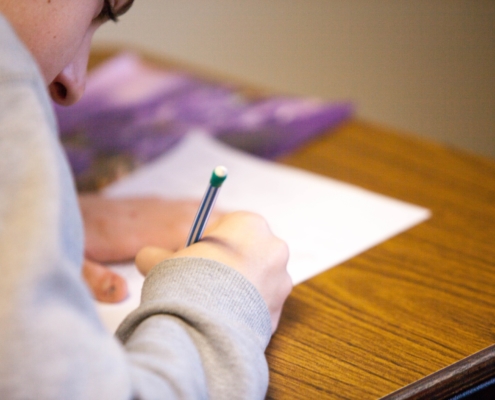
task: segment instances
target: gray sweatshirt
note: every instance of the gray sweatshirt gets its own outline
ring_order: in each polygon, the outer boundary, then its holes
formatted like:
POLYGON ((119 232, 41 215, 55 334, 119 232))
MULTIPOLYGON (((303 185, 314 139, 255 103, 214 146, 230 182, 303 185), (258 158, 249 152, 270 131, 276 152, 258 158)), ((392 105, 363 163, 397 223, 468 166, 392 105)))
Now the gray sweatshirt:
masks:
POLYGON ((123 322, 115 338, 105 330, 97 315, 91 295, 81 278, 83 251, 83 231, 76 193, 66 158, 58 139, 56 122, 47 91, 35 62, 4 18, 0 14, 0 399, 173 399, 177 398, 248 399, 264 398, 268 383, 268 370, 264 352, 271 336, 270 316, 266 305, 254 286, 235 270, 211 260, 188 258, 167 261, 154 268, 145 280, 140 307, 123 322))

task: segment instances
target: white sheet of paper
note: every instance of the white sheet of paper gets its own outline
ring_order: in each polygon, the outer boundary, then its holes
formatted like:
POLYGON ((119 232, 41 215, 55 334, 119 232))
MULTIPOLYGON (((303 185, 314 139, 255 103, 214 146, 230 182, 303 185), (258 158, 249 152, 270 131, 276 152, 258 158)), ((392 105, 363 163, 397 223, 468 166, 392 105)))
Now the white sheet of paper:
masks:
MULTIPOLYGON (((263 160, 236 150, 200 133, 191 133, 179 145, 160 158, 138 170, 107 188, 106 195, 113 197, 146 196, 151 195, 169 198, 186 198, 201 199, 208 185, 212 170, 219 164, 228 167, 228 177, 221 189, 215 207, 224 211, 245 210, 257 212, 266 218, 275 234, 287 242, 290 250, 288 269, 295 285, 302 282, 429 218, 429 210, 362 189, 355 186, 290 167, 263 160)), ((132 264, 111 267, 126 277, 130 290, 130 297, 118 305, 97 304, 100 315, 108 328, 113 332, 125 316, 139 305, 141 288, 143 279, 132 264)))

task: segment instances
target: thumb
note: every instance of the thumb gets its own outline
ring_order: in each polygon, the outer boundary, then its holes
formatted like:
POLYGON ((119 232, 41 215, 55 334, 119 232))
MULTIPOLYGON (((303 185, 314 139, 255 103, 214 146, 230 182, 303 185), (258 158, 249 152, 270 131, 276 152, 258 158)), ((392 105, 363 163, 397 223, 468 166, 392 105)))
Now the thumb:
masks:
POLYGON ((85 259, 84 261, 82 273, 84 279, 92 292, 95 299, 102 302, 113 303, 122 301, 126 298, 128 291, 126 282, 124 278, 104 266, 104 265, 85 259))
POLYGON ((147 246, 140 250, 135 258, 135 262, 138 269, 145 277, 154 266, 165 259, 169 258, 174 254, 172 251, 168 250, 158 247, 151 246, 147 246))

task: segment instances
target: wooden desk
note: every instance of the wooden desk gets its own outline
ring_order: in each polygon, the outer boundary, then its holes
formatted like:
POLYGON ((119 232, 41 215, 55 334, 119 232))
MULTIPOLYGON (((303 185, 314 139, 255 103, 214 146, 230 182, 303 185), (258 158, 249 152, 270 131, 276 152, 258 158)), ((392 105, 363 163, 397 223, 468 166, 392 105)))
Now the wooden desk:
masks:
MULTIPOLYGON (((268 397, 272 399, 375 399, 386 395, 495 343, 495 162, 451 150, 360 121, 351 121, 333 133, 319 138, 293 154, 279 161, 322 174, 431 209, 434 215, 430 220, 296 287, 286 305, 279 329, 267 351, 271 370, 271 384, 268 397)), ((402 398, 411 398, 419 391, 417 386, 401 393, 402 398)), ((495 374, 493 357, 483 359, 495 374)), ((445 398, 456 390, 450 382, 451 390, 436 398, 445 398)), ((415 398, 435 398, 430 391, 428 396, 415 398)))
MULTIPOLYGON (((431 209, 434 215, 430 220, 296 287, 287 302, 278 330, 267 351, 271 374, 268 399, 375 399, 384 396, 469 356, 495 343, 495 162, 446 148, 360 121, 354 120, 315 140, 289 156, 282 158, 280 162, 328 176, 431 209)), ((446 398, 458 390, 453 381, 462 382, 461 387, 495 374, 494 351, 490 349, 473 360, 474 368, 453 367, 453 375, 461 378, 451 379, 452 371, 443 372, 422 384, 405 389, 394 398, 446 398)), ((93 53, 93 64, 113 52, 93 53)))

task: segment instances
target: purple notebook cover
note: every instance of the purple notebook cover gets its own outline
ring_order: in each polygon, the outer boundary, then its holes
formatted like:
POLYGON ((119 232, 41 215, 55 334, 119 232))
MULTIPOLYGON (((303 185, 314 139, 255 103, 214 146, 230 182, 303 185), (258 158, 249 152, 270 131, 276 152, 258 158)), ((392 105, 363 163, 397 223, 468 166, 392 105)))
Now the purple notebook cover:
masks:
POLYGON ((93 71, 88 78, 86 93, 78 104, 70 107, 55 106, 61 132, 61 137, 80 190, 92 190, 99 189, 118 177, 164 153, 191 130, 201 130, 235 147, 264 158, 272 159, 295 149, 311 138, 338 125, 353 114, 354 108, 350 102, 330 103, 319 100, 298 97, 276 96, 255 100, 245 97, 235 87, 203 80, 185 73, 170 72, 147 66, 138 56, 126 53, 113 58, 93 71))

